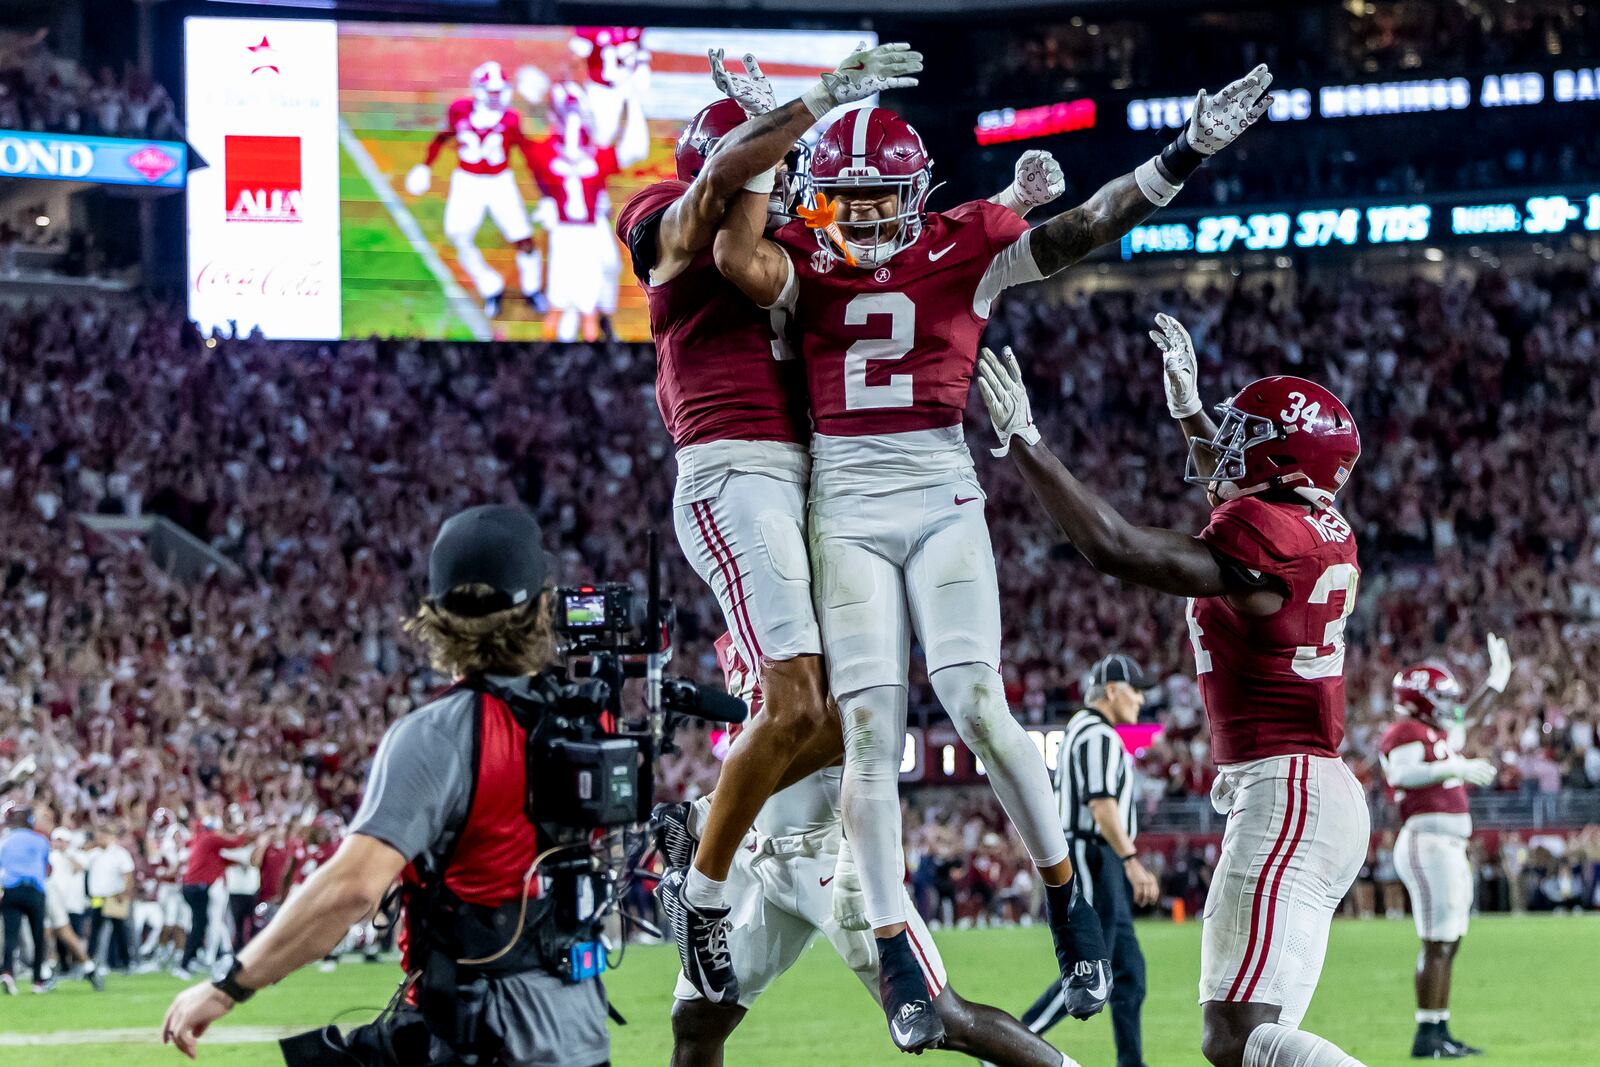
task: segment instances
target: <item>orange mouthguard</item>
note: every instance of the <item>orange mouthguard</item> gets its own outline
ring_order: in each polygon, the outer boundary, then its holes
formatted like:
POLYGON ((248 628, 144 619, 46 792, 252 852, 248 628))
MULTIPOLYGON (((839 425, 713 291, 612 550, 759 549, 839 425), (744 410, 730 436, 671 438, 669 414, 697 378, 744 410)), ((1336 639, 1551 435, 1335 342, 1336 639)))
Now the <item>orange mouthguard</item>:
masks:
POLYGON ((836 210, 834 204, 830 203, 824 194, 817 193, 815 206, 810 208, 802 204, 796 206, 796 213, 805 223, 808 228, 822 230, 833 240, 849 266, 857 266, 857 261, 846 245, 842 232, 836 221, 836 210))

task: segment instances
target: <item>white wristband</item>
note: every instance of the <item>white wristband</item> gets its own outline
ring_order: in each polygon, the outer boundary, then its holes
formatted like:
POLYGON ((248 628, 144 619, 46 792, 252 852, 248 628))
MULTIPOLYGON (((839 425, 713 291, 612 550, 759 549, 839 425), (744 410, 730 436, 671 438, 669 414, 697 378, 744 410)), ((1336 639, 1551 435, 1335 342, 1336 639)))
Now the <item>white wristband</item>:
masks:
POLYGON ((1136 167, 1134 177, 1141 191, 1149 201, 1159 207, 1167 206, 1183 187, 1182 183, 1173 184, 1163 175, 1157 165, 1156 156, 1136 167))
POLYGON ((753 177, 742 186, 745 191, 758 194, 770 194, 775 186, 777 167, 763 171, 753 177))
POLYGON ((1019 215, 1023 214, 1023 205, 1014 182, 992 198, 992 202, 1014 212, 1019 215))
POLYGON ((1041 436, 1035 425, 1031 423, 1021 429, 1007 435, 998 447, 990 449, 991 455, 997 458, 1002 458, 1009 455, 1012 439, 1019 438, 1025 443, 1031 446, 1039 443, 1041 436))
POLYGON ((1168 406, 1171 417, 1179 420, 1187 418, 1201 411, 1203 405, 1197 395, 1183 408, 1176 408, 1169 402, 1168 406))
POLYGON ((831 92, 825 84, 820 80, 803 92, 800 98, 814 118, 819 121, 823 118, 838 105, 831 92))

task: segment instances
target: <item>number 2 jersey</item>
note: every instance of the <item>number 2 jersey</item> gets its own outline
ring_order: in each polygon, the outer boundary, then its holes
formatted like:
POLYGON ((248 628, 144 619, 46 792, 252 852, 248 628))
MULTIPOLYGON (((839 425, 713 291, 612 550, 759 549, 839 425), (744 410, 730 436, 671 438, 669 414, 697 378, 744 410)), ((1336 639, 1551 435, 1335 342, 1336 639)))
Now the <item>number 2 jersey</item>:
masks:
POLYGON ((1226 502, 1213 511, 1208 526, 1197 536, 1226 566, 1237 569, 1246 582, 1284 594, 1283 606, 1271 616, 1250 616, 1236 610, 1225 596, 1190 599, 1188 621, 1199 685, 1210 726, 1214 761, 1223 767, 1291 753, 1336 758, 1345 731, 1344 625, 1355 604, 1359 572, 1354 531, 1339 512, 1253 496, 1226 502))
POLYGON ((773 238, 787 253, 793 270, 776 304, 799 326, 798 345, 805 364, 815 432, 836 438, 960 428, 981 335, 996 297, 1006 286, 1041 278, 1027 246, 1028 225, 1012 211, 988 201, 972 201, 947 212, 927 214, 920 237, 879 266, 851 266, 819 245, 815 231, 796 221, 780 229, 773 238))

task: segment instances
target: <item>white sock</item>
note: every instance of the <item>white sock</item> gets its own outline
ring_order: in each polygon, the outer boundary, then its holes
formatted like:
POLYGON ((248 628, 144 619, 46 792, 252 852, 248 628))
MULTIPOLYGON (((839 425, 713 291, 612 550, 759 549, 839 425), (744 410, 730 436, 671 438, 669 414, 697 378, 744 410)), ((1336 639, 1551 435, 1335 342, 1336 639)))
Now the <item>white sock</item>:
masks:
POLYGON ((556 340, 564 342, 573 342, 577 340, 580 318, 578 311, 572 308, 567 308, 560 313, 556 333, 556 340))
POLYGON ((542 291, 543 275, 542 257, 538 250, 516 253, 515 260, 519 278, 519 284, 523 295, 530 297, 542 291))
POLYGON ((1329 1042, 1313 1034, 1274 1023, 1260 1025, 1252 1031, 1247 1041, 1243 1057, 1243 1067, 1366 1067, 1360 1062, 1329 1042))
POLYGON ((689 905, 698 911, 715 910, 726 907, 726 880, 713 880, 691 865, 686 879, 684 896, 689 905))
POLYGON ((874 929, 905 921, 905 865, 902 842, 899 791, 899 767, 905 732, 907 693, 905 686, 876 686, 840 698, 846 756, 841 791, 841 817, 856 858, 867 918, 874 929))
POLYGON ((697 841, 702 837, 712 804, 711 796, 702 796, 691 803, 688 814, 687 823, 689 832, 697 841))
POLYGON ((1447 1022, 1451 1016, 1448 1010, 1418 1010, 1415 1014, 1416 1021, 1420 1024, 1429 1024, 1447 1022))
POLYGON ((985 664, 969 663, 939 669, 930 678, 937 696, 969 749, 982 761, 995 794, 1035 863, 1042 867, 1058 863, 1069 854, 1048 770, 1040 753, 1010 711, 999 674, 985 664))
POLYGON ((504 280, 499 273, 489 267, 481 252, 471 237, 453 242, 458 260, 480 294, 485 299, 500 295, 504 289, 504 280))

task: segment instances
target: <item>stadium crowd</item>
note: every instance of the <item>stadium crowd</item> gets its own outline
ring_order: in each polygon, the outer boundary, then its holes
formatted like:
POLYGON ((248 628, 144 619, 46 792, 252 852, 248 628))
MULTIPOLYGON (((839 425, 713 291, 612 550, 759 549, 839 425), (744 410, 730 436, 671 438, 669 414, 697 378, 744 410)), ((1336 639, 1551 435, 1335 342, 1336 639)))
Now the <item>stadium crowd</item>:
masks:
POLYGON ((164 87, 130 64, 120 75, 109 66, 92 73, 76 60, 58 54, 49 46, 47 29, 30 32, 0 31, 0 128, 60 133, 183 140, 183 127, 173 100, 164 87))
MULTIPOLYGON (((319 812, 352 812, 363 768, 385 726, 438 683, 398 631, 418 595, 427 535, 448 513, 475 502, 524 498, 540 510, 562 581, 643 579, 642 515, 664 525, 672 492, 671 447, 652 408, 653 359, 646 345, 531 346, 359 341, 334 345, 201 337, 172 306, 107 301, 0 310, 0 768, 30 756, 41 768, 20 793, 65 830, 120 836, 147 880, 143 830, 160 807, 200 824, 233 809, 241 825, 310 825, 319 812), (211 569, 189 582, 158 567, 138 537, 92 532, 83 515, 162 516, 210 546, 211 569)), ((1305 284, 1294 291, 1219 285, 1191 292, 1073 296, 1041 289, 1000 309, 990 339, 1016 345, 1031 378, 1038 422, 1059 451, 1140 521, 1198 529, 1206 516, 1199 489, 1183 485, 1181 435, 1166 423, 1155 353, 1143 333, 1157 309, 1177 315, 1194 333, 1210 402, 1259 373, 1313 371, 1350 402, 1367 448, 1344 503, 1363 545, 1363 593, 1350 625, 1348 758, 1376 795, 1375 741, 1389 715, 1388 681, 1401 663, 1438 655, 1476 685, 1486 630, 1508 636, 1517 663, 1511 688, 1472 747, 1501 766, 1498 788, 1545 795, 1600 786, 1594 686, 1600 653, 1600 269, 1490 272, 1447 282, 1305 284)), ((1006 685, 1021 716, 1042 723, 1070 710, 1089 662, 1115 648, 1142 660, 1158 683, 1148 711, 1166 730, 1141 757, 1141 803, 1206 792, 1212 775, 1180 606, 1094 576, 1041 520, 1015 475, 983 449, 988 426, 972 423, 1006 606, 1006 685)), ((955 792, 922 796, 907 821, 913 881, 926 908, 950 918, 1028 914, 1034 888, 994 810, 955 792)), ((713 679, 716 607, 675 551, 667 551, 666 588, 680 606, 680 672, 713 679)), ((1597 842, 1592 831, 1553 865, 1529 848, 1511 880, 1523 898, 1594 902, 1597 842)), ((709 736, 689 731, 661 786, 673 798, 705 792, 716 778, 709 736)), ((1175 896, 1199 898, 1208 871, 1204 847, 1173 849, 1158 872, 1175 896)), ((926 678, 914 673, 913 714, 924 723, 938 714, 926 678)))

